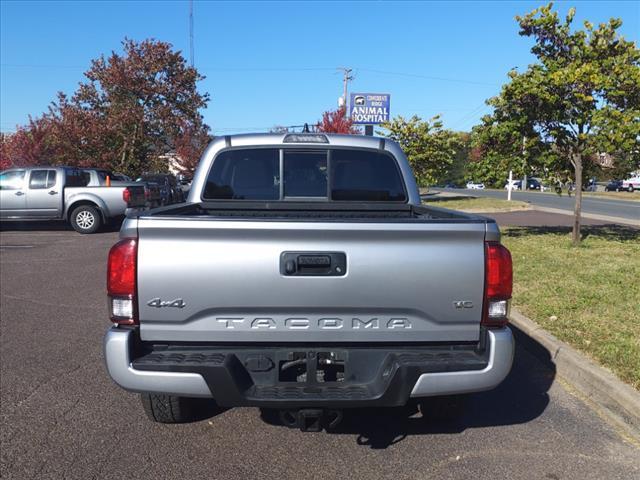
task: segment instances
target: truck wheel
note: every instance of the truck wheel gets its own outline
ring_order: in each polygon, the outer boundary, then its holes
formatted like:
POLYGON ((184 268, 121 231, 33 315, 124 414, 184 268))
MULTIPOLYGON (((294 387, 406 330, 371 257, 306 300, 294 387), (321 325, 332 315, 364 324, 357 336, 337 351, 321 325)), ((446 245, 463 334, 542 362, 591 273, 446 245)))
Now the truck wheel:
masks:
POLYGON ((450 421, 455 420, 460 417, 464 413, 467 397, 466 395, 448 395, 450 396, 430 397, 419 401, 418 407, 422 416, 425 420, 437 422, 450 421))
POLYGON ((628 192, 633 193, 634 191, 634 187, 631 185, 629 185, 628 190, 628 192))
POLYGON ((102 225, 102 220, 99 212, 96 208, 89 205, 83 205, 74 209, 70 217, 70 222, 74 230, 83 234, 91 234, 96 232, 102 225))
POLYGON ((180 397, 163 394, 156 394, 142 393, 140 396, 144 410, 148 418, 154 422, 171 424, 172 423, 183 423, 191 421, 195 419, 195 410, 194 399, 186 397, 180 397))

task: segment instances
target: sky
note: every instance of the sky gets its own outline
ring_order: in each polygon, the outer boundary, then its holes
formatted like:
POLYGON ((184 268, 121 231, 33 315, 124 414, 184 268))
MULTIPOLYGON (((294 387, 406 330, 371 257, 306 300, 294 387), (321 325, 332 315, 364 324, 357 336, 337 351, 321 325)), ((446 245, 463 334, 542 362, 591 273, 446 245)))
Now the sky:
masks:
MULTIPOLYGON (((196 68, 207 78, 199 84, 199 91, 208 92, 212 99, 202 115, 214 134, 266 131, 277 125, 297 125, 317 122, 324 110, 335 109, 343 88, 342 75, 336 67, 352 67, 355 78, 349 85, 349 92, 389 93, 391 97, 390 115, 430 117, 440 114, 446 128, 468 130, 490 111, 484 100, 498 93, 512 67, 524 68, 535 60, 530 52, 532 39, 519 36, 515 18, 547 2, 489 2, 290 2, 204 2, 194 0, 194 60, 196 68)), ((151 38, 169 42, 189 59, 189 1, 54 1, 36 2, 0 0, 0 130, 8 132, 45 112, 58 91, 73 94, 93 58, 121 50, 121 41, 126 37, 136 40, 151 38)), ((622 35, 640 44, 640 1, 555 2, 555 7, 563 16, 572 5, 577 9, 575 26, 586 20, 599 24, 613 16, 623 19, 622 35)))

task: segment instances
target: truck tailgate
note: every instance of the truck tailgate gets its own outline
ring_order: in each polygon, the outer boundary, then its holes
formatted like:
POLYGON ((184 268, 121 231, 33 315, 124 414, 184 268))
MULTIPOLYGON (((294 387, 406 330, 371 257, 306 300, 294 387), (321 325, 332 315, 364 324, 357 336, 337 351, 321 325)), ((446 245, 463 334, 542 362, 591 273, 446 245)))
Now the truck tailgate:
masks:
POLYGON ((385 223, 223 220, 206 218, 142 218, 138 220, 138 294, 141 339, 146 341, 239 342, 461 342, 478 340, 483 306, 485 223, 385 223), (345 253, 346 273, 330 276, 288 276, 283 271, 282 252, 345 253))

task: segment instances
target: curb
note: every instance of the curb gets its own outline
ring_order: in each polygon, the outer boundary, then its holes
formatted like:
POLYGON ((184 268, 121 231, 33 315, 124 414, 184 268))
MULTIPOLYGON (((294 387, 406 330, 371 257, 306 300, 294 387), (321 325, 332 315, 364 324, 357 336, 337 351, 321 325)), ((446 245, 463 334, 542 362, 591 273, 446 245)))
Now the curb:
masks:
MULTIPOLYGON (((620 217, 616 217, 596 214, 586 213, 581 213, 581 217, 591 219, 604 221, 608 221, 612 223, 619 224, 623 224, 635 226, 640 226, 640 220, 636 220, 620 217)), ((533 210, 550 213, 560 214, 573 216, 574 212, 570 210, 559 209, 555 208, 545 207, 538 206, 531 204, 533 210)))
POLYGON ((552 360, 556 366, 556 373, 583 395, 585 400, 595 406, 598 413, 605 417, 624 430, 631 436, 640 442, 640 394, 635 389, 619 380, 614 374, 597 364, 567 344, 561 341, 512 307, 510 317, 510 321, 525 334, 542 345, 549 351, 552 360))

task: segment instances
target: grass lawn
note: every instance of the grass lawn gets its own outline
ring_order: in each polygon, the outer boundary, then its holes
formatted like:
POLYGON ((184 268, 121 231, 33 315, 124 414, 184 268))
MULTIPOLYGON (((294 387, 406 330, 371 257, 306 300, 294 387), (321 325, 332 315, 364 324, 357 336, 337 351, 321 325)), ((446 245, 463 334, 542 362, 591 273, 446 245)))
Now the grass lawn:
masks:
POLYGON ((592 226, 583 228, 584 239, 580 247, 571 248, 569 229, 552 227, 515 227, 503 229, 503 242, 512 252, 514 267, 514 286, 513 305, 554 335, 572 345, 614 372, 623 380, 640 390, 640 231, 626 227, 592 226))
POLYGON ((632 192, 583 192, 583 195, 587 197, 603 198, 607 198, 623 200, 640 202, 640 191, 636 191, 632 192))
MULTIPOLYGON (((633 192, 604 192, 606 191, 591 192, 583 191, 583 197, 588 197, 606 199, 614 199, 640 202, 640 189, 633 192)), ((551 189, 544 192, 541 192, 532 190, 528 190, 527 193, 543 194, 548 195, 557 195, 553 189, 551 189)), ((497 189, 488 188, 487 191, 503 192, 506 198, 506 190, 502 189, 497 189)), ((513 190, 514 194, 517 199, 517 195, 522 192, 519 190, 513 190)), ((562 196, 568 195, 566 189, 563 189, 562 196)), ((463 190, 467 193, 473 190, 463 190)))
POLYGON ((530 205, 525 202, 513 200, 509 201, 503 199, 491 198, 492 197, 462 198, 456 197, 449 199, 445 197, 434 201, 428 200, 424 203, 430 205, 467 212, 499 212, 520 211, 530 209, 530 205))

